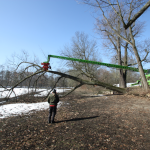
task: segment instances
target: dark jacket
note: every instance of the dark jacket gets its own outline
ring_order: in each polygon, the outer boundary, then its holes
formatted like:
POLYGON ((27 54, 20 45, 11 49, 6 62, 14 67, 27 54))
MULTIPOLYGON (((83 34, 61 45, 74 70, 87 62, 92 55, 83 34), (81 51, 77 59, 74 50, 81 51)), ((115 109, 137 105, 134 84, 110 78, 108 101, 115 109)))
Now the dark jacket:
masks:
POLYGON ((48 103, 51 105, 57 105, 57 104, 59 101, 59 97, 56 93, 55 95, 51 94, 52 95, 49 95, 48 99, 48 103))

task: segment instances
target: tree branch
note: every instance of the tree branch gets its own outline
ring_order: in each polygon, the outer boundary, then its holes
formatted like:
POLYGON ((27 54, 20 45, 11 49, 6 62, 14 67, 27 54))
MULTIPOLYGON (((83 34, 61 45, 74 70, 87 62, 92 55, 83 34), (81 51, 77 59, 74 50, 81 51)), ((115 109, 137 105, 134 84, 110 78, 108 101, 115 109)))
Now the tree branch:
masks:
POLYGON ((35 75, 43 72, 44 71, 38 71, 40 72, 36 72, 31 75, 28 76, 20 81, 10 89, 11 92, 7 94, 6 98, 8 99, 13 91, 13 89, 19 85, 21 83, 27 79, 35 75))
POLYGON ((140 9, 142 10, 138 10, 140 11, 134 15, 132 19, 130 19, 130 21, 126 24, 124 24, 124 28, 127 29, 128 29, 128 27, 132 25, 132 23, 136 21, 136 19, 140 17, 148 8, 150 5, 150 0, 140 9))
POLYGON ((59 97, 62 98, 70 94, 78 88, 82 86, 84 84, 79 83, 81 84, 78 85, 70 91, 64 95, 62 96, 59 97))

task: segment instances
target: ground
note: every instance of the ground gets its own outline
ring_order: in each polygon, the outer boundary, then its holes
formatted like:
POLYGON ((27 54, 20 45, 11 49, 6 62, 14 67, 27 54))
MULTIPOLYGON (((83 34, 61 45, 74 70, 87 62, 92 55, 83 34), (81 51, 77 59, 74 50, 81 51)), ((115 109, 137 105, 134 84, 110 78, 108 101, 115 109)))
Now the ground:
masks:
POLYGON ((29 115, 22 115, 5 119, 1 119, 0 126, 0 138, 0 149, 5 150, 5 149, 12 150, 10 149, 24 150, 28 149, 45 150, 86 150, 90 149, 95 150, 149 150, 150 148, 150 99, 148 98, 130 95, 107 95, 103 96, 79 95, 78 92, 76 93, 61 99, 63 101, 63 105, 57 110, 56 120, 56 124, 48 124, 48 110, 38 111, 40 112, 34 112, 29 115))

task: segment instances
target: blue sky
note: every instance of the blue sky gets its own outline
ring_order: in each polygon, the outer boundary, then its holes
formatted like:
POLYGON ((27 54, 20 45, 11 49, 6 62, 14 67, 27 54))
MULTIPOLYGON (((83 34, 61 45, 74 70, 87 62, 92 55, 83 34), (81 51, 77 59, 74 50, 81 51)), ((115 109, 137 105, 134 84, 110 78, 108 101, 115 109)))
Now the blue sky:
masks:
MULTIPOLYGON (((101 51, 102 49, 101 44, 102 42, 94 31, 94 26, 95 20, 93 16, 93 11, 89 6, 85 5, 79 4, 74 0, 0 0, 0 57, 0 65, 5 64, 7 59, 12 57, 12 54, 16 53, 16 55, 21 54, 21 50, 25 50, 30 56, 32 60, 33 55, 37 56, 41 62, 45 61, 48 54, 60 55, 60 50, 63 49, 64 45, 70 44, 71 39, 75 34, 76 31, 84 32, 97 41, 99 47, 97 48, 101 51)), ((150 33, 150 19, 148 19, 150 15, 150 10, 146 11, 139 19, 146 22, 145 31, 142 35, 146 38, 148 38, 150 33)), ((104 62, 109 62, 109 59, 108 59, 102 55, 101 57, 104 62)), ((55 58, 54 62, 58 62, 55 58)))

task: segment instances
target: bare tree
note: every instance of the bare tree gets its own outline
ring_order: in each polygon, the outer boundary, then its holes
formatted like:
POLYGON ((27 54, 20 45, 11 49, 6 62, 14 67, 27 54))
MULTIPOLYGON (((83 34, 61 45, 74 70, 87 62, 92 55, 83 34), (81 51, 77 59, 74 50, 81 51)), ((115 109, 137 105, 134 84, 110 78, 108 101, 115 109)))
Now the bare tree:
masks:
MULTIPOLYGON (((121 47, 123 43, 120 37, 119 37, 114 34, 113 33, 112 29, 108 26, 107 22, 103 19, 101 20, 97 19, 96 29, 98 33, 98 34, 103 35, 104 42, 105 42, 104 44, 107 49, 109 45, 114 50, 115 50, 117 58, 118 65, 121 65, 122 66, 121 49, 121 47), (109 43, 111 44, 108 44, 109 43)), ((115 14, 110 16, 109 20, 114 20, 112 21, 111 22, 113 26, 116 26, 116 29, 120 35, 122 31, 121 30, 121 25, 119 20, 118 22, 117 16, 116 18, 115 14), (110 17, 114 16, 113 17, 113 18, 110 17)), ((126 86, 126 71, 124 72, 121 68, 120 70, 120 87, 121 87, 125 88, 126 86)))
MULTIPOLYGON (((81 59, 87 60, 91 60, 96 61, 100 60, 99 57, 97 50, 97 46, 95 41, 89 39, 88 35, 82 32, 76 32, 74 37, 72 39, 70 48, 69 46, 66 46, 62 52, 62 55, 69 57, 81 59)), ((92 80, 96 78, 96 74, 97 68, 101 67, 100 66, 91 64, 77 62, 73 61, 69 61, 68 63, 67 61, 67 66, 71 68, 72 70, 76 71, 77 75, 78 77, 78 75, 86 77, 92 79, 92 80)))
MULTIPOLYGON (((133 55, 132 51, 130 50, 129 43, 128 43, 117 36, 107 23, 108 22, 104 19, 97 19, 96 28, 97 33, 104 39, 104 43, 103 43, 105 50, 109 50, 109 54, 111 51, 117 55, 115 57, 118 63, 118 65, 130 66, 132 65, 128 63, 128 57, 132 57, 130 55, 132 55, 133 55), (122 50, 124 50, 123 55, 124 53, 124 57, 122 59, 122 50), (130 54, 129 56, 129 52, 130 54)), ((118 20, 116 14, 113 12, 111 12, 111 14, 108 19, 110 20, 112 26, 115 27, 119 34, 120 34, 127 38, 130 42, 131 40, 130 35, 128 31, 124 29, 122 24, 118 20)), ((126 88, 126 84, 127 70, 124 70, 120 69, 120 87, 126 88)), ((139 35, 142 31, 143 25, 143 23, 139 23, 133 28, 134 38, 135 38, 139 36, 139 35)), ((146 53, 144 56, 145 60, 148 54, 146 53)), ((139 52, 143 54, 143 51, 142 50, 139 52)), ((144 61, 143 59, 142 61, 144 61)), ((113 61, 112 63, 114 63, 113 61)), ((134 63, 133 65, 135 65, 134 63)))
POLYGON ((140 42, 137 44, 138 50, 138 51, 140 54, 142 62, 146 63, 150 63, 150 39, 145 39, 145 40, 140 42))
POLYGON ((143 83, 143 88, 146 90, 148 90, 148 85, 143 69, 140 56, 137 49, 136 42, 134 36, 133 27, 134 29, 134 24, 129 26, 128 31, 130 35, 130 39, 132 40, 127 39, 126 36, 120 34, 117 29, 113 26, 112 25, 110 20, 108 19, 111 12, 114 12, 119 20, 120 20, 123 25, 125 25, 125 22, 130 22, 131 19, 132 21, 132 17, 138 13, 139 8, 145 4, 145 1, 143 0, 144 1, 129 0, 131 1, 124 0, 126 1, 120 0, 115 0, 117 1, 109 0, 84 0, 85 3, 95 7, 97 9, 101 11, 99 12, 102 12, 103 19, 104 18, 109 26, 113 31, 115 35, 116 35, 120 38, 127 42, 127 43, 131 45, 136 58, 139 70, 143 83))
MULTIPOLYGON (((150 0, 147 1, 147 0, 143 1, 138 1, 134 2, 136 1, 132 2, 135 3, 133 4, 138 3, 139 6, 137 7, 140 7, 140 10, 139 8, 137 13, 136 11, 136 14, 133 15, 132 18, 131 18, 128 20, 126 20, 123 16, 121 11, 117 11, 115 10, 117 14, 121 19, 123 24, 124 29, 128 29, 134 22, 135 24, 135 22, 150 6, 150 0)), ((100 3, 101 6, 106 8, 111 7, 117 5, 118 5, 119 1, 118 0, 114 1, 110 0, 82 0, 84 3, 95 7, 100 7, 98 6, 100 3), (97 5, 97 3, 99 4, 97 5)), ((127 3, 125 4, 130 5, 130 1, 125 0, 124 3, 127 3)), ((137 6, 137 5, 134 7, 135 9, 137 6)))

